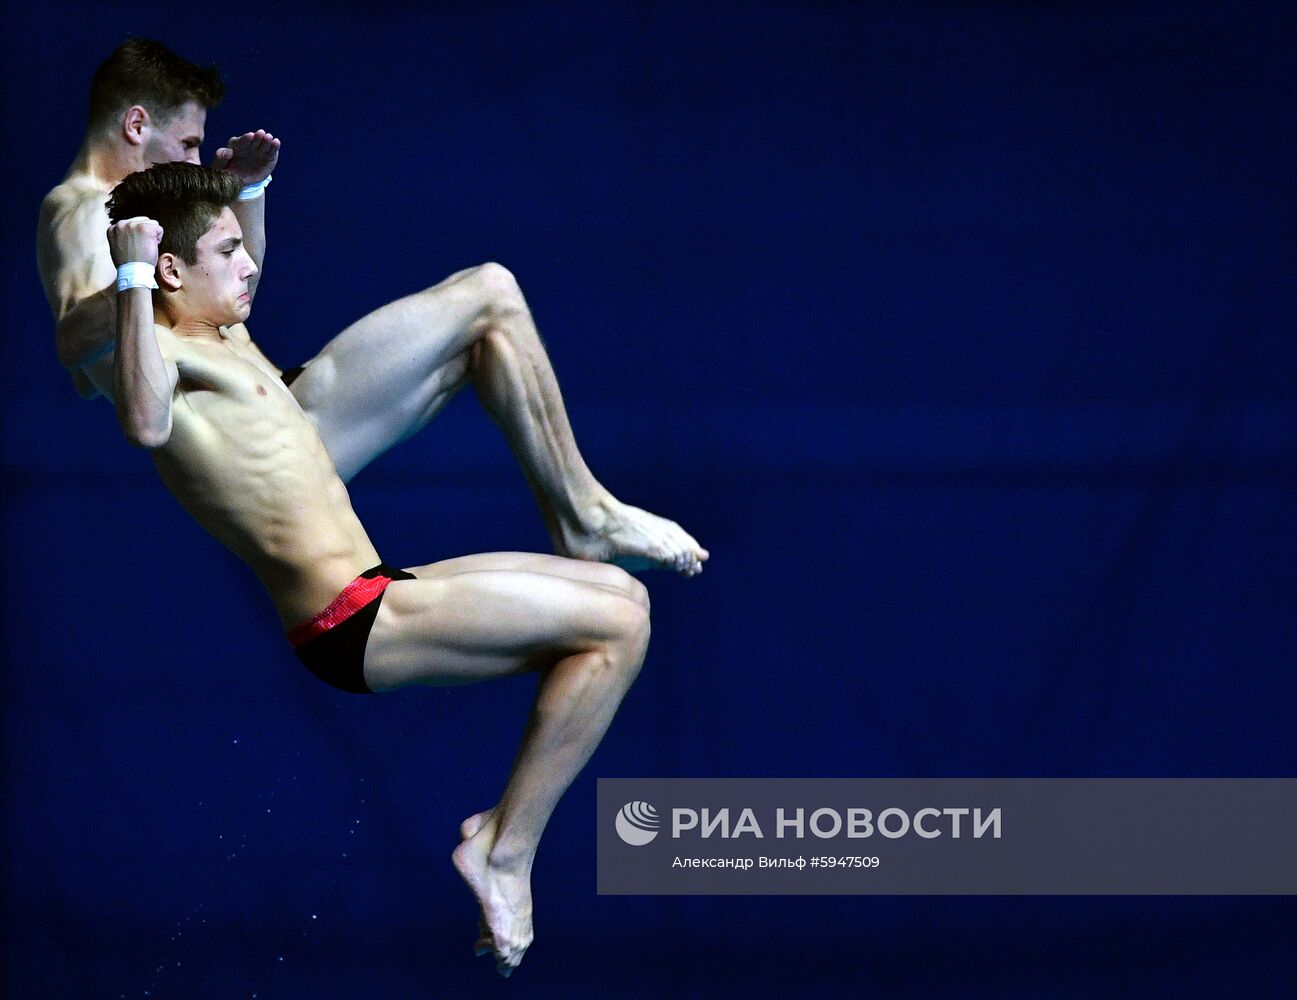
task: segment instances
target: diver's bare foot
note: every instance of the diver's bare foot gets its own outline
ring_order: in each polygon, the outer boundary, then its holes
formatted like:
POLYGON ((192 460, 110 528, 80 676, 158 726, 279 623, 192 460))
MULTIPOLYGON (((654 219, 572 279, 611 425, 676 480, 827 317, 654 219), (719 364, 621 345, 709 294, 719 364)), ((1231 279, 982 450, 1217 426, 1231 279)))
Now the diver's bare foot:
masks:
POLYGON ((494 807, 469 817, 461 823, 460 830, 461 840, 466 840, 474 836, 485 822, 493 816, 494 812, 494 807))
POLYGON ((629 571, 657 568, 678 571, 689 577, 700 573, 709 554, 695 539, 674 522, 608 497, 591 505, 586 512, 581 527, 562 526, 554 540, 556 551, 562 555, 585 560, 609 562, 629 571))
MULTIPOLYGON (((467 840, 476 834, 482 826, 486 822, 494 815, 494 807, 468 817, 462 822, 460 828, 461 840, 467 840)), ((474 946, 475 958, 493 951, 493 947, 490 932, 485 920, 485 916, 479 905, 479 936, 474 946)))
POLYGON ((489 862, 490 850, 495 837, 492 810, 469 818, 461 826, 461 832, 481 817, 485 817, 472 834, 462 841, 451 855, 454 865, 476 898, 480 907, 479 936, 474 946, 475 955, 495 952, 498 973, 507 977, 519 964, 532 940, 532 904, 528 872, 509 870, 489 862))

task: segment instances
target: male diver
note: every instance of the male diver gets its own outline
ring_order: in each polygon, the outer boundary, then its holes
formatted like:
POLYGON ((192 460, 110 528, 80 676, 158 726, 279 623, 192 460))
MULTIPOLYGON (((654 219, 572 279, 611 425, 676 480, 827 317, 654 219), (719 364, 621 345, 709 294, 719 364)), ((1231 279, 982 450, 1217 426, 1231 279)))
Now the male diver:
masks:
MULTIPOLYGON (((315 426, 341 480, 347 481, 387 449, 417 432, 468 382, 505 434, 536 497, 555 552, 578 559, 608 561, 629 569, 664 568, 695 575, 709 554, 676 523, 619 501, 595 479, 577 448, 552 367, 517 281, 505 267, 489 262, 457 273, 438 284, 378 309, 346 328, 305 364, 280 373, 254 345, 240 321, 229 326, 223 334, 277 373, 315 426)), ((104 233, 108 220, 103 206, 109 191, 128 175, 158 162, 197 162, 208 112, 224 95, 218 72, 187 62, 156 41, 135 38, 121 44, 95 72, 90 91, 88 124, 82 146, 66 177, 43 201, 38 236, 38 261, 45 290, 56 320, 58 353, 83 396, 113 396, 115 278, 104 233)), ((265 189, 278 162, 280 139, 262 129, 237 136, 217 152, 214 166, 238 179, 241 188, 231 207, 255 269, 249 277, 248 297, 254 297, 265 250, 265 189)))
MULTIPOLYGON (((321 679, 350 692, 385 692, 415 684, 460 684, 531 671, 541 675, 536 700, 509 778, 495 807, 464 820, 452 860, 482 908, 477 953, 493 952, 503 975, 515 969, 532 939, 531 868, 543 829, 556 803, 594 751, 643 661, 649 635, 648 597, 644 586, 616 565, 547 555, 506 553, 472 555, 404 570, 385 565, 350 505, 348 493, 313 417, 241 330, 250 313, 256 268, 233 209, 243 182, 236 174, 187 163, 165 163, 128 176, 112 190, 107 244, 114 267, 116 343, 112 389, 119 424, 130 442, 150 449, 161 478, 182 505, 214 536, 249 565, 268 591, 300 660, 321 679)), ((396 303, 394 322, 424 305, 396 303)), ((520 350, 512 340, 500 353, 520 350)))

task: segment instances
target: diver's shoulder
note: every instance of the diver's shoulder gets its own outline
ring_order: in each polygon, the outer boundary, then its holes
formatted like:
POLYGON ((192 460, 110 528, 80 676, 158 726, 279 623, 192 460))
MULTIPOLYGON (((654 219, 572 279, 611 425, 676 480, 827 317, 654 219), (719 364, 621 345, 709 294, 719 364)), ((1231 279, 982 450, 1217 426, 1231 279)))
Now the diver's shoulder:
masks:
POLYGON ((50 219, 86 211, 92 207, 102 209, 107 201, 110 192, 106 191, 102 184, 85 175, 74 175, 52 188, 44 197, 41 204, 41 217, 50 219))

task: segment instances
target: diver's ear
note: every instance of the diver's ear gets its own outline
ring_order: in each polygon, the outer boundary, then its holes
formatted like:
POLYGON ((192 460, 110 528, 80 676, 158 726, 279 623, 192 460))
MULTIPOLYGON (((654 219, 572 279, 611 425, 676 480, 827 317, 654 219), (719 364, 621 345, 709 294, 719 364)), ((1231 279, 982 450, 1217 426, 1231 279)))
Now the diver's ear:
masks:
POLYGON ((139 105, 133 105, 123 113, 121 120, 121 133, 123 138, 128 144, 138 146, 144 143, 147 131, 151 125, 151 118, 147 110, 139 105))
POLYGON ((167 291, 178 291, 183 285, 183 262, 175 253, 160 253, 156 270, 157 278, 160 289, 167 291))

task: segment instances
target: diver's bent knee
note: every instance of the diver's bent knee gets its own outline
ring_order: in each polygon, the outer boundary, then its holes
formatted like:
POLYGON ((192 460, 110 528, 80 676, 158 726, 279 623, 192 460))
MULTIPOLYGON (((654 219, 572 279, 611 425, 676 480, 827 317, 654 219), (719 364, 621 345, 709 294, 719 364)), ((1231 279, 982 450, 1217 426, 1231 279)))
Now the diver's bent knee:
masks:
POLYGON ((519 288, 518 282, 512 272, 507 267, 497 262, 489 261, 478 265, 470 271, 474 280, 488 289, 504 292, 515 291, 519 288))
POLYGON ((641 581, 622 568, 611 564, 603 564, 610 572, 610 583, 625 594, 633 601, 644 609, 646 615, 651 608, 648 589, 641 581))
POLYGON ((651 613, 651 603, 648 589, 641 581, 626 572, 630 587, 630 595, 644 610, 646 614, 651 613))
POLYGON ((646 611, 650 608, 647 588, 636 578, 622 568, 610 563, 598 562, 583 562, 583 574, 590 574, 589 579, 601 587, 624 595, 643 607, 646 611))
POLYGON ((472 270, 472 280, 480 291, 488 314, 498 317, 504 317, 525 310, 525 301, 520 287, 514 275, 503 265, 493 262, 487 262, 472 270))
POLYGON ((651 622, 648 608, 629 598, 618 599, 613 623, 617 637, 614 641, 625 647, 629 654, 625 661, 635 666, 636 670, 648 643, 651 631, 651 622))

